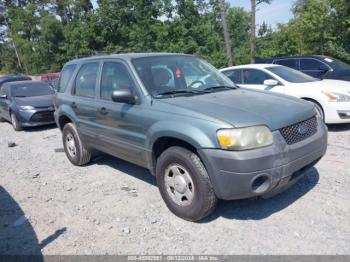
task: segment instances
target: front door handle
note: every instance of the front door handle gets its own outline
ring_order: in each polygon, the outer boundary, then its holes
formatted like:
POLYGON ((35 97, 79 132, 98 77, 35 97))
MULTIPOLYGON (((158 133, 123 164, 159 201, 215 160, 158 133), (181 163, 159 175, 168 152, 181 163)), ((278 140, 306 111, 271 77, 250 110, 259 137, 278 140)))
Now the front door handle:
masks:
POLYGON ((73 103, 72 101, 71 106, 73 109, 77 108, 77 105, 74 101, 73 103))
POLYGON ((108 112, 106 108, 104 107, 103 107, 99 109, 99 112, 104 115, 108 114, 108 112))

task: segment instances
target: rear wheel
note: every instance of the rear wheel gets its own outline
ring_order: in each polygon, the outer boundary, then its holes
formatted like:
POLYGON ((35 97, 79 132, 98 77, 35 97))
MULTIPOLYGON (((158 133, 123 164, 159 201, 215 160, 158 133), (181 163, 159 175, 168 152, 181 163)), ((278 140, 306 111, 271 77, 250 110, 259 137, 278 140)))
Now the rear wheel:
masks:
POLYGON ((175 146, 168 149, 161 154, 157 161, 156 172, 157 183, 163 199, 170 210, 176 215, 184 219, 191 221, 197 221, 209 215, 215 208, 217 203, 217 199, 215 195, 205 167, 199 158, 196 154, 184 148, 175 146))
POLYGON ((64 148, 66 155, 72 164, 79 166, 89 163, 91 159, 91 153, 83 144, 75 127, 72 123, 69 123, 64 126, 63 131, 63 136, 62 134, 64 148))
POLYGON ((21 125, 16 116, 15 113, 11 113, 11 122, 13 127, 15 131, 20 131, 22 130, 21 125))

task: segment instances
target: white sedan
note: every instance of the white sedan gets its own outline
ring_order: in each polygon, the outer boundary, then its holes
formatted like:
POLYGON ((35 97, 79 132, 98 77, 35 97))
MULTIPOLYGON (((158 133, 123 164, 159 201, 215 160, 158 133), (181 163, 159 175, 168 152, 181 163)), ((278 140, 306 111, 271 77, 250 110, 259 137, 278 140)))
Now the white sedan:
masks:
POLYGON ((226 75, 233 82, 239 86, 249 88, 272 91, 293 96, 310 101, 314 104, 318 114, 322 117, 327 124, 346 123, 350 123, 350 82, 345 81, 325 79, 323 80, 317 79, 295 70, 284 66, 268 64, 251 64, 221 69, 220 71, 226 75))

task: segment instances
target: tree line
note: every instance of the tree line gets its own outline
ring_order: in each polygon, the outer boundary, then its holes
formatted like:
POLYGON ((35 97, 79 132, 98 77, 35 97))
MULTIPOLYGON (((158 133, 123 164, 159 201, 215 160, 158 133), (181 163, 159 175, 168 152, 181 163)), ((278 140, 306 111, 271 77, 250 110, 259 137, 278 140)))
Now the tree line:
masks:
POLYGON ((309 54, 326 54, 350 63, 350 0, 297 0, 292 4, 293 17, 287 24, 278 24, 274 29, 265 23, 255 26, 255 10, 258 4, 260 9, 266 8, 267 3, 273 5, 274 1, 251 0, 252 12, 247 12, 242 8, 232 7, 226 2, 223 9, 219 0, 98 0, 94 7, 90 0, 1 0, 0 33, 0 73, 17 73, 36 74, 59 71, 64 63, 74 58, 101 53, 142 52, 179 52, 199 55, 218 67, 225 67, 231 59, 233 64, 245 64, 255 59, 286 55, 309 54), (223 26, 227 32, 225 40, 223 26))

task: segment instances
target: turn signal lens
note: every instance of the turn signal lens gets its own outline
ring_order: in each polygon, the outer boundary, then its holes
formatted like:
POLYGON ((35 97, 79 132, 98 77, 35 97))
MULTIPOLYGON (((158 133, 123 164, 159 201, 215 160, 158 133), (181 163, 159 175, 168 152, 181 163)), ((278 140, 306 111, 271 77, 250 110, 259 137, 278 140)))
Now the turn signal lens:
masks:
POLYGON ((338 98, 331 93, 327 92, 323 92, 325 96, 326 95, 327 96, 329 101, 336 101, 336 98, 338 98))
POLYGON ((334 92, 324 92, 322 93, 328 97, 328 101, 331 102, 350 102, 350 96, 348 95, 338 93, 334 92))

